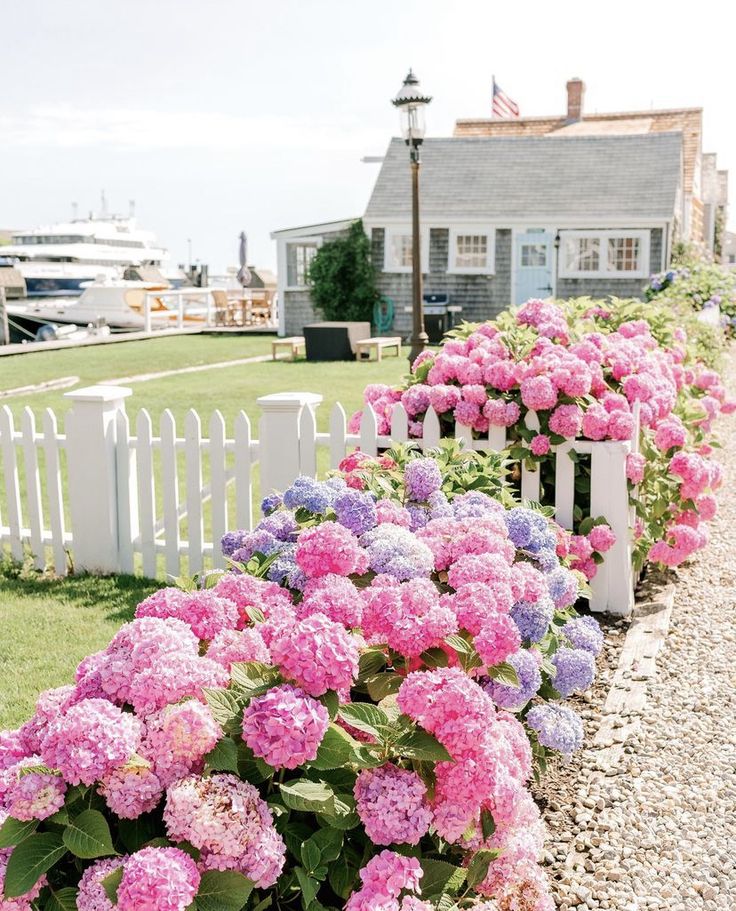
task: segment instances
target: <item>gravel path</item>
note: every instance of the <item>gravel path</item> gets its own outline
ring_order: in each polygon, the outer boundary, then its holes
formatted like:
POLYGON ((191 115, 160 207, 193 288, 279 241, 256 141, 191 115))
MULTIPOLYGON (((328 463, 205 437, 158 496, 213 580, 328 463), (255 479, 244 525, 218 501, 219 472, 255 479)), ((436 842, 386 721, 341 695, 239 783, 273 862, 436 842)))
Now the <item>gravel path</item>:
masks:
MULTIPOLYGON (((596 770, 593 753, 585 751, 563 775, 564 785, 545 795, 551 832, 546 860, 561 911, 583 911, 598 908, 614 911, 736 911, 736 551, 733 544, 736 525, 736 415, 721 420, 717 431, 724 448, 719 456, 727 474, 720 495, 720 515, 711 525, 711 542, 707 550, 678 572, 672 622, 639 729, 626 745, 623 759, 611 776, 596 770)), ((730 352, 729 374, 736 383, 736 352, 730 352)), ((588 741, 597 716, 595 708, 588 715, 588 741)))

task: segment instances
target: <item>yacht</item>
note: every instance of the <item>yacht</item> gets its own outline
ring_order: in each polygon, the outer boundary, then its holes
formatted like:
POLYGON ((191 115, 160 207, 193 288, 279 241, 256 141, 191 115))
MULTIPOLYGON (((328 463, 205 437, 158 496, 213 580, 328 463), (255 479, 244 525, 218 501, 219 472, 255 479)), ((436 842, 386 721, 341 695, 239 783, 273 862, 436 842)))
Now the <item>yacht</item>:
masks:
POLYGON ((137 269, 152 267, 161 269, 168 255, 153 233, 139 229, 133 216, 104 215, 96 217, 91 214, 87 219, 78 219, 14 233, 10 244, 2 247, 3 259, 11 261, 25 280, 28 297, 81 294, 87 284, 102 279, 116 279, 137 269))

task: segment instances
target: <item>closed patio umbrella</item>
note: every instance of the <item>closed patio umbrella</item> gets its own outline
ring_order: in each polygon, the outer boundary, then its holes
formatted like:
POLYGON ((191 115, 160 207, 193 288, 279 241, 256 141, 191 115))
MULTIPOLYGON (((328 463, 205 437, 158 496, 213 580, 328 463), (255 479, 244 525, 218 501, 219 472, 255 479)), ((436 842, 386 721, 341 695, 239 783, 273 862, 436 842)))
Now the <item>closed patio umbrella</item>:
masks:
POLYGON ((243 288, 251 284, 252 277, 251 273, 247 266, 247 236, 243 230, 240 234, 239 256, 240 268, 237 274, 237 278, 243 288))

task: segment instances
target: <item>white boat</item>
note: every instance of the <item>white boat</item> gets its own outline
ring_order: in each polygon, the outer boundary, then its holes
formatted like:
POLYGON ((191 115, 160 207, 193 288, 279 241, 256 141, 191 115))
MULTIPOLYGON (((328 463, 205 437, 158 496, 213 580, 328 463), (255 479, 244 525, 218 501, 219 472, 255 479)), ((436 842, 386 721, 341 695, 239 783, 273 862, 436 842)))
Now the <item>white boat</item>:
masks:
POLYGON ((136 330, 195 325, 206 322, 212 302, 213 292, 219 293, 215 288, 172 290, 163 285, 146 282, 100 279, 86 285, 79 297, 32 301, 22 304, 7 304, 8 317, 18 322, 38 324, 44 323, 107 326, 117 330, 136 330))
POLYGON ((167 250, 160 245, 153 233, 138 228, 135 218, 114 215, 95 217, 91 217, 18 232, 12 235, 11 244, 2 248, 3 257, 11 260, 25 280, 29 297, 81 294, 85 284, 102 275, 109 279, 120 278, 126 269, 150 266, 166 270, 167 250))

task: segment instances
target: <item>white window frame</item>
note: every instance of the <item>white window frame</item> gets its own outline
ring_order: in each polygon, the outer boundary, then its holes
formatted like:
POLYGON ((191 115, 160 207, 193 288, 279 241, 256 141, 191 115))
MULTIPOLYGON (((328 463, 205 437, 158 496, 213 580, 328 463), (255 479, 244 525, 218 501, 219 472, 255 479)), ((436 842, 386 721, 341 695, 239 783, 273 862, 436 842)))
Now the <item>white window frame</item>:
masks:
MULTIPOLYGON (((412 272, 412 266, 396 266, 391 261, 390 255, 392 248, 392 238, 401 235, 412 236, 412 229, 411 225, 384 226, 384 254, 383 273, 407 274, 412 272)), ((420 230, 420 261, 423 275, 429 271, 429 227, 420 230)))
POLYGON ((308 289, 309 284, 298 284, 292 285, 288 283, 289 273, 289 249, 291 246, 314 247, 316 252, 322 244, 322 238, 311 237, 313 238, 289 238, 285 240, 285 279, 286 283, 284 289, 286 291, 298 291, 308 289))
POLYGON ((650 248, 650 240, 651 234, 649 230, 601 230, 567 231, 560 231, 561 245, 558 277, 565 279, 586 278, 603 278, 634 279, 645 278, 649 276, 650 248), (613 238, 638 239, 640 246, 640 269, 633 271, 621 271, 608 268, 608 241, 613 238), (597 239, 599 243, 599 269, 578 271, 572 270, 567 268, 565 247, 567 240, 597 239))
POLYGON ((459 225, 450 227, 449 236, 447 274, 470 275, 495 275, 495 250, 496 230, 495 226, 483 225, 459 225), (455 265, 458 237, 468 235, 485 235, 487 239, 486 265, 479 267, 460 267, 455 265))

